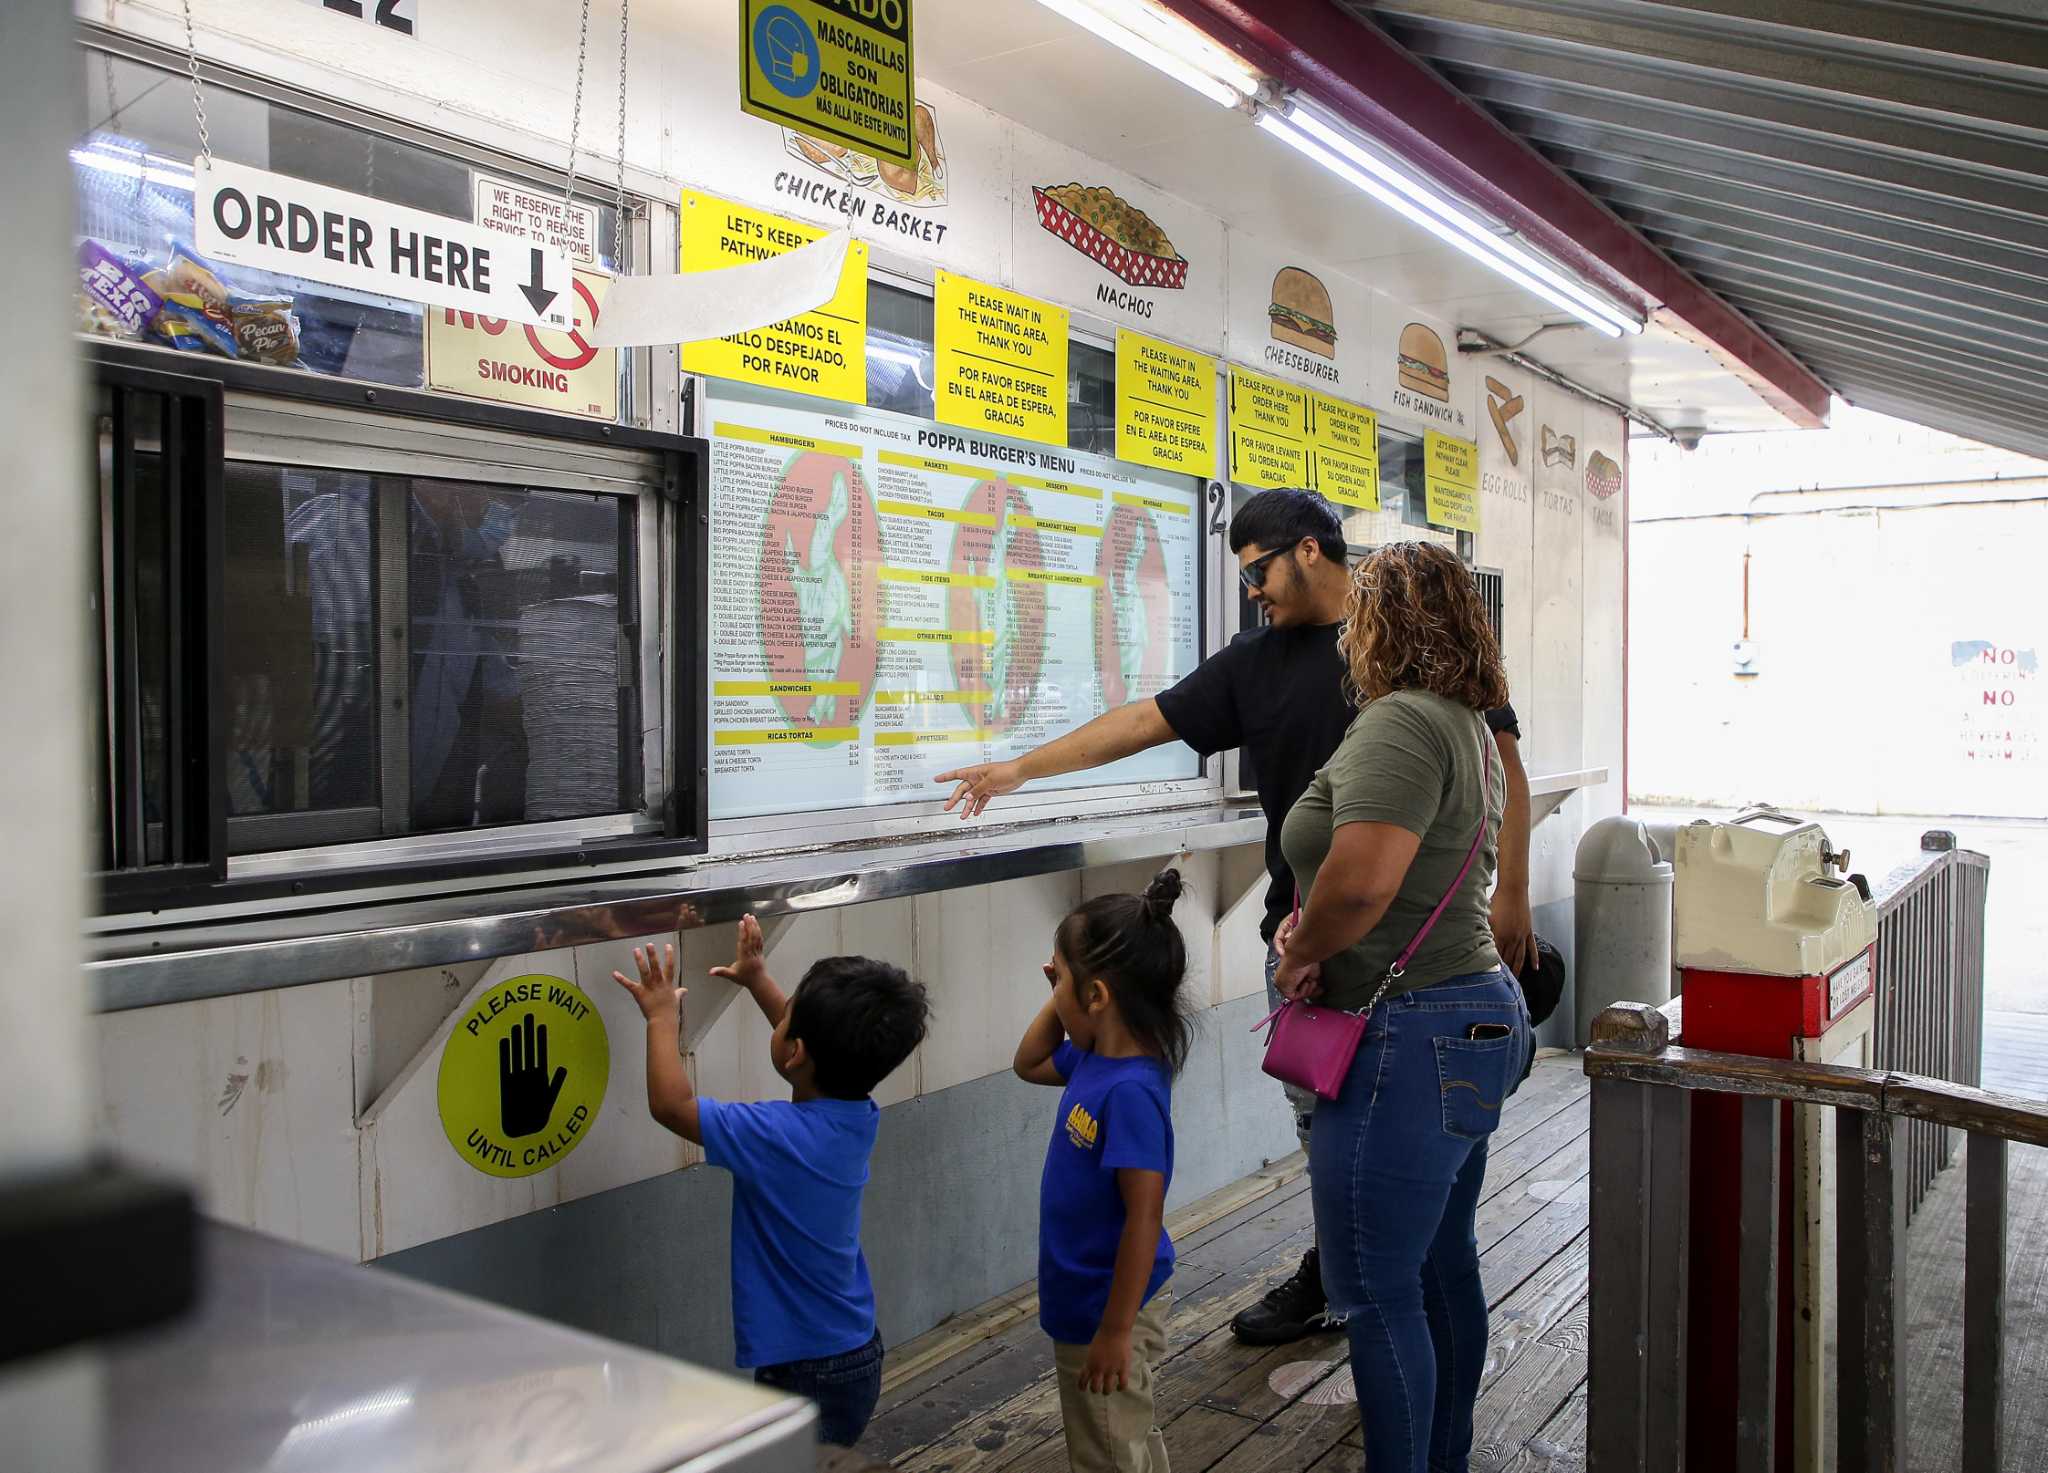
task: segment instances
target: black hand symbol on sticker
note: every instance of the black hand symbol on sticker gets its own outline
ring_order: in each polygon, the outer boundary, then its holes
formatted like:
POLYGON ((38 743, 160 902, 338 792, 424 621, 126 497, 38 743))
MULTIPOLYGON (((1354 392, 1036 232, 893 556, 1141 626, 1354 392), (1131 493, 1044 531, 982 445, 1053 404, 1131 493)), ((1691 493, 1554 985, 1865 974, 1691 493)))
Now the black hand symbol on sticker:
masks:
POLYGON ((548 1030, 544 1024, 536 1030, 533 1014, 527 1013, 522 1024, 515 1024, 500 1042, 501 1126, 506 1138, 529 1136, 545 1129, 566 1077, 566 1067, 556 1068, 551 1080, 548 1073, 548 1030))

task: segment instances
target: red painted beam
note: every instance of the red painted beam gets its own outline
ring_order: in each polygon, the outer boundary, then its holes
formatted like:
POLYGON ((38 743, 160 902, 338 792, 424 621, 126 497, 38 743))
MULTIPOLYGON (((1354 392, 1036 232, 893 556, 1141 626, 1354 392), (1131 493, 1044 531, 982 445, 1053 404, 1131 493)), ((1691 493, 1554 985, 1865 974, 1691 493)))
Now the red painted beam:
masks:
POLYGON ((1325 0, 1159 0, 1164 5, 1260 69, 1329 107, 1420 174, 1500 220, 1579 277, 1708 351, 1798 427, 1825 426, 1831 397, 1827 386, 1793 356, 1608 210, 1599 200, 1383 32, 1325 0))

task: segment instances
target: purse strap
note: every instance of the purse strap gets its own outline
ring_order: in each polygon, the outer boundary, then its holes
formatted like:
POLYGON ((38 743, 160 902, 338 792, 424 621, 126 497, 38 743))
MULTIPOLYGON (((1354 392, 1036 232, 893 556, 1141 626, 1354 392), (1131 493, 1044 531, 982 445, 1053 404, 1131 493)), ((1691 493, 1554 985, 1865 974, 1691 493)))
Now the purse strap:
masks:
POLYGON ((1481 847, 1490 810, 1493 789, 1491 763, 1482 737, 1480 757, 1486 785, 1480 823, 1458 874, 1428 917, 1389 968, 1387 980, 1395 980, 1404 975, 1408 963, 1419 950, 1468 877, 1481 847))
MULTIPOLYGON (((1412 960, 1468 877, 1482 844, 1490 810, 1493 787, 1490 755, 1486 749, 1482 717, 1482 736, 1479 750, 1482 769, 1485 775, 1485 793, 1480 822, 1459 873, 1430 914, 1383 976, 1371 999, 1359 1012, 1369 1014, 1383 998, 1390 984, 1404 975, 1407 963, 1412 960)), ((1250 1031, 1273 1024, 1294 999, 1287 999, 1250 1031)), ((1298 920, 1301 907, 1301 895, 1297 884, 1294 893, 1294 913, 1298 920)))

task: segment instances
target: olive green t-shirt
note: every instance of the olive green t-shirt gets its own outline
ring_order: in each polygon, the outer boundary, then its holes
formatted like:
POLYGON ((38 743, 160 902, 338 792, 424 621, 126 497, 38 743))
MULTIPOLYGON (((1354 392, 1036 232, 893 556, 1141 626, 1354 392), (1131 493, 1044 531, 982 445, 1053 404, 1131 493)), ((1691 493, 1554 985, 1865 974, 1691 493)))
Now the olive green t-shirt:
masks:
POLYGON ((1485 834, 1468 875, 1401 978, 1389 985, 1388 996, 1500 965, 1490 930, 1488 898, 1495 874, 1505 783, 1495 745, 1480 713, 1428 692, 1406 689, 1378 699, 1362 709, 1333 755, 1289 813, 1280 834, 1283 853, 1306 903, 1338 826, 1360 822, 1391 824, 1418 836, 1421 844, 1394 900, 1377 926, 1361 940, 1323 962, 1324 1003, 1345 1008, 1363 1008, 1386 969, 1419 929, 1456 878, 1484 816, 1485 834), (1487 770, 1491 770, 1492 798, 1486 803, 1487 770))

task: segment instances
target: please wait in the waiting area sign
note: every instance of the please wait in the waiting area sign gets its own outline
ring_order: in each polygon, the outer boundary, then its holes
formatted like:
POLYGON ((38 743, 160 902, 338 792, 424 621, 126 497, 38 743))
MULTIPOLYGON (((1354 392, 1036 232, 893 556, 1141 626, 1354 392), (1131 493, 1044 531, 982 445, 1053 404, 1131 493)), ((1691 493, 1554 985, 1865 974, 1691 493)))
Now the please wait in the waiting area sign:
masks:
POLYGON ((497 230, 217 159, 195 161, 195 242, 201 254, 215 261, 514 322, 562 330, 573 329, 571 269, 561 250, 497 230))

